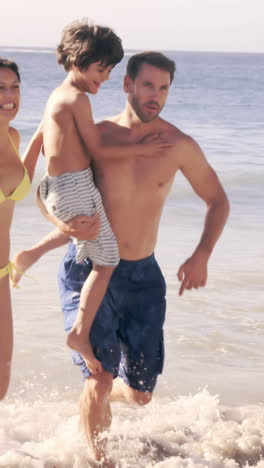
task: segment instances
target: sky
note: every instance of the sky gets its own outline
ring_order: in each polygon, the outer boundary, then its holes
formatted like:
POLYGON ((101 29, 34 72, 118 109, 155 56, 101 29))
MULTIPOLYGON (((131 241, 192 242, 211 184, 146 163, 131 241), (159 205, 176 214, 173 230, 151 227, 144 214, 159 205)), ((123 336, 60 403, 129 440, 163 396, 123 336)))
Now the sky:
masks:
POLYGON ((163 50, 182 50, 244 52, 264 52, 264 0, 128 0, 39 0, 4 0, 0 10, 0 46, 39 47, 55 48, 59 41, 63 27, 74 20, 86 17, 93 20, 96 24, 111 26, 122 39, 124 48, 140 50, 148 49, 163 50))

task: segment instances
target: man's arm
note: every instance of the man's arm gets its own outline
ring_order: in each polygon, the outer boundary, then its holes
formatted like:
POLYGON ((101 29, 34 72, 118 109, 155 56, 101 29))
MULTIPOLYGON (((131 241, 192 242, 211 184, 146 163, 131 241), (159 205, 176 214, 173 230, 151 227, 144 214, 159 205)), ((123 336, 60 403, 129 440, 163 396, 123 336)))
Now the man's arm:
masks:
POLYGON ((96 212, 93 216, 89 216, 83 215, 77 216, 66 222, 61 221, 57 218, 48 212, 40 197, 39 186, 36 193, 36 203, 44 217, 56 226, 68 237, 75 237, 81 240, 88 240, 86 241, 96 240, 99 234, 100 222, 99 214, 96 212))
POLYGON ((207 207, 207 214, 206 212, 204 227, 201 238, 194 252, 178 270, 178 278, 181 282, 181 286, 178 295, 182 295, 185 289, 198 288, 205 285, 207 280, 207 264, 214 247, 225 225, 229 212, 229 202, 222 186, 215 172, 208 163, 203 153, 197 143, 189 137, 184 137, 183 147, 181 153, 181 167, 182 172, 189 182, 198 196, 206 203, 207 207))

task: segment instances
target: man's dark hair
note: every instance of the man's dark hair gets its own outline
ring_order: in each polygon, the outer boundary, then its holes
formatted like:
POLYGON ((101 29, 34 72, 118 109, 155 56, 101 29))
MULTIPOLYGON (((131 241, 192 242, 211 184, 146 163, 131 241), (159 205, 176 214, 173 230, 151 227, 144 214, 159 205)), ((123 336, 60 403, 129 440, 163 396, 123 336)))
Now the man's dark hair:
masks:
POLYGON ((141 66, 145 64, 151 65, 155 67, 170 72, 171 83, 173 81, 176 68, 175 62, 167 57, 163 54, 159 52, 147 51, 138 53, 130 57, 129 62, 128 60, 126 74, 134 81, 138 74, 141 66))
POLYGON ((109 28, 96 25, 92 25, 86 20, 76 21, 68 25, 63 31, 61 41, 57 48, 57 60, 59 64, 63 64, 66 71, 69 71, 73 65, 74 65, 83 70, 87 68, 91 63, 100 62, 104 66, 115 65, 121 61, 124 55, 121 39, 109 28))
POLYGON ((7 68, 13 71, 16 75, 19 82, 21 81, 20 79, 20 75, 18 67, 16 63, 8 59, 0 58, 0 68, 7 68))

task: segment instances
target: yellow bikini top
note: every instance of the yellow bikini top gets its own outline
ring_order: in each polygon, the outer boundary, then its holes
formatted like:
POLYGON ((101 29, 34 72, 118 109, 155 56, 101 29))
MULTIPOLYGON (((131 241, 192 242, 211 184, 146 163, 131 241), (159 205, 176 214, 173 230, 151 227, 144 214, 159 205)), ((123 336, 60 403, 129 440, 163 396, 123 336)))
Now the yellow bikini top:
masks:
MULTIPOLYGON (((28 193, 30 189, 31 185, 30 179, 27 170, 25 166, 24 167, 24 175, 22 180, 16 188, 12 193, 11 195, 7 196, 5 196, 1 190, 0 188, 0 203, 5 202, 3 201, 10 200, 19 201, 23 199, 28 193)), ((11 143, 19 159, 19 155, 16 147, 13 141, 10 136, 11 135, 8 135, 11 143)))

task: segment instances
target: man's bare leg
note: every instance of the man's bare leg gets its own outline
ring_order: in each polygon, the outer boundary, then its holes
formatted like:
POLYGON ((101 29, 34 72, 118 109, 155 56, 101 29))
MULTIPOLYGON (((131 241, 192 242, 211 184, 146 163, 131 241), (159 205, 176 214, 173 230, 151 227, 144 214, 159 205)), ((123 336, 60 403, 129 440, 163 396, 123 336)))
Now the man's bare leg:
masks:
POLYGON ((101 461, 104 468, 114 468, 115 465, 107 458, 107 435, 106 433, 110 428, 112 417, 109 399, 112 387, 113 375, 105 371, 104 371, 96 375, 93 375, 85 381, 83 392, 80 399, 80 420, 88 441, 92 449, 96 460, 101 461))
POLYGON ((80 399, 80 420, 89 444, 91 446, 95 459, 102 462, 102 468, 114 468, 115 464, 107 457, 107 432, 110 428, 112 419, 110 401, 120 401, 130 403, 136 403, 140 405, 145 405, 151 401, 152 394, 149 392, 142 392, 132 389, 119 378, 114 379, 114 386, 113 383, 113 375, 104 371, 96 375, 93 375, 85 381, 83 392, 80 399))
POLYGON ((110 397, 110 402, 119 401, 129 403, 134 403, 142 406, 147 404, 151 401, 152 397, 152 393, 148 392, 142 392, 132 388, 127 385, 121 378, 118 377, 113 380, 113 386, 112 391, 110 397))
POLYGON ((15 268, 14 271, 13 277, 14 279, 14 283, 17 284, 21 278, 22 274, 35 263, 39 260, 39 258, 49 251, 62 246, 69 241, 69 237, 63 233, 58 229, 54 229, 56 230, 51 231, 48 235, 41 239, 41 241, 36 244, 29 249, 18 252, 14 257, 12 261, 17 268, 17 271, 15 268))
POLYGON ((112 274, 114 270, 114 267, 99 265, 93 265, 93 268, 85 282, 82 289, 80 299, 80 304, 77 316, 72 328, 67 338, 67 345, 81 354, 87 366, 92 374, 95 374, 103 370, 101 363, 95 358, 89 338, 90 334, 90 330, 98 309, 103 299, 112 274))

